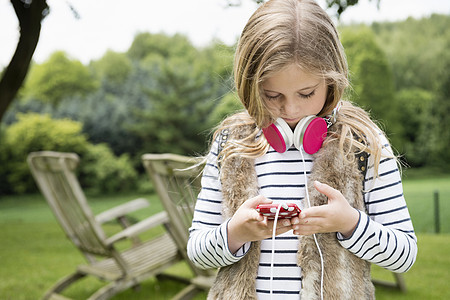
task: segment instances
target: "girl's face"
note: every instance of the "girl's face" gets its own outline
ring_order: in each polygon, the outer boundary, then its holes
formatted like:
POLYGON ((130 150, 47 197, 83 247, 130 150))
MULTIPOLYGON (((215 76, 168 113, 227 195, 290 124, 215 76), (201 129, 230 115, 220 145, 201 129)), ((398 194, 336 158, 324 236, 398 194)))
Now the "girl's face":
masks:
POLYGON ((284 119, 289 126, 293 129, 301 119, 309 115, 317 115, 322 109, 325 103, 327 94, 327 87, 324 79, 305 72, 295 64, 291 64, 275 73, 262 83, 263 93, 263 98, 268 108, 274 117, 284 119))

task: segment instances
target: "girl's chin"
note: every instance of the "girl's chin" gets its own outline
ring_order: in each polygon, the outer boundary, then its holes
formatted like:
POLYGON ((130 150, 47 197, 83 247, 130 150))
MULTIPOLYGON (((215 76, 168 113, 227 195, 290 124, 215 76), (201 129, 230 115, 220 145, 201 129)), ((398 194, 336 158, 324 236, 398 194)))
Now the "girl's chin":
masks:
POLYGON ((285 122, 293 129, 294 129, 300 120, 301 119, 284 119, 285 122))

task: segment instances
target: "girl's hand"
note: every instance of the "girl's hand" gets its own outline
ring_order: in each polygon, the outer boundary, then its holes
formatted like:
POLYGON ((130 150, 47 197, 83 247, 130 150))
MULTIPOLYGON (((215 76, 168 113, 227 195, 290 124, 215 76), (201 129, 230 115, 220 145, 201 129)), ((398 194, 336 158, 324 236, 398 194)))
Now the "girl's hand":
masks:
POLYGON ((355 229, 359 220, 359 213, 356 209, 352 208, 342 194, 337 190, 326 184, 325 185, 315 180, 314 185, 317 190, 328 197, 328 204, 304 209, 298 217, 292 219, 294 234, 301 235, 310 235, 316 233, 339 232, 345 237, 349 237, 355 229))
MULTIPOLYGON (((234 253, 247 242, 261 240, 271 237, 273 229, 273 221, 268 221, 267 218, 258 213, 256 210, 257 205, 262 204, 270 204, 272 201, 260 195, 245 201, 238 209, 228 223, 228 243, 230 252, 234 253)), ((291 221, 287 219, 279 219, 277 225, 276 234, 282 234, 292 229, 291 221)))

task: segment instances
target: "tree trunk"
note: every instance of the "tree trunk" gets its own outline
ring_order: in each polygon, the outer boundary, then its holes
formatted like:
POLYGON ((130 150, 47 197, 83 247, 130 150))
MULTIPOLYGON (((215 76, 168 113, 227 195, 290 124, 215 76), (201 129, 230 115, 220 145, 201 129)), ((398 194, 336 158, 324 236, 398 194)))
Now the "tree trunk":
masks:
POLYGON ((32 57, 36 48, 39 39, 42 19, 48 14, 48 6, 45 0, 34 0, 30 1, 10 0, 13 6, 19 22, 20 30, 20 38, 15 52, 9 64, 6 68, 0 82, 0 121, 1 121, 7 109, 14 99, 28 72, 32 57))

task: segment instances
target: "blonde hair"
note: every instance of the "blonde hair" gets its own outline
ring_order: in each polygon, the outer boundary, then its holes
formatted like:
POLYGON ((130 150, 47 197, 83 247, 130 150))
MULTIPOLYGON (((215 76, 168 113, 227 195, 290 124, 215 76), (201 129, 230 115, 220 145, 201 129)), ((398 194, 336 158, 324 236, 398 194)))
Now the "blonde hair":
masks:
MULTIPOLYGON (((342 98, 345 90, 349 85, 347 60, 336 29, 332 21, 325 11, 314 0, 270 0, 259 7, 250 18, 243 31, 239 40, 235 54, 234 71, 235 87, 240 100, 247 112, 236 114, 220 125, 215 134, 215 138, 220 131, 227 127, 235 126, 239 122, 244 125, 255 124, 253 134, 247 138, 228 143, 223 150, 222 159, 230 155, 241 155, 251 158, 255 158, 263 155, 267 152, 269 145, 259 130, 273 123, 273 118, 262 96, 262 83, 276 72, 291 64, 297 64, 300 68, 313 75, 324 78, 328 88, 326 100, 324 106, 318 115, 323 117, 329 114, 342 98)), ((344 150, 344 145, 356 146, 360 151, 365 151, 373 155, 376 162, 381 154, 378 139, 378 128, 364 110, 344 101, 339 116, 340 123, 344 124, 342 134, 339 138, 341 151, 348 155, 350 150, 344 150), (362 138, 362 142, 353 142, 355 134, 362 138)))

